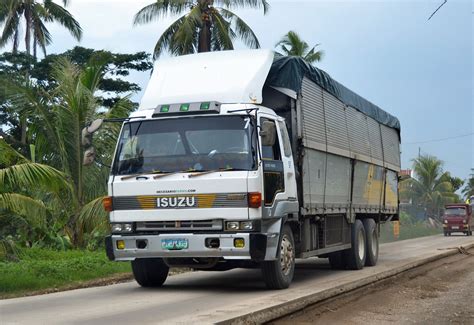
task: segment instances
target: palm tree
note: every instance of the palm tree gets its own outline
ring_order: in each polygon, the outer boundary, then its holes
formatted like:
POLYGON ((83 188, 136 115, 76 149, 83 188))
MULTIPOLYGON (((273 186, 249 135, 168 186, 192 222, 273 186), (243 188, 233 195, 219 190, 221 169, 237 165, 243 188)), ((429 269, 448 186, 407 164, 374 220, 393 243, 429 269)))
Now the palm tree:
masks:
MULTIPOLYGON (((3 212, 0 217, 7 218, 7 222, 13 222, 14 218, 22 224, 26 224, 31 228, 41 228, 45 230, 47 222, 47 217, 50 213, 50 209, 30 190, 34 187, 36 194, 43 190, 48 192, 50 196, 60 197, 60 190, 69 188, 65 175, 56 169, 50 166, 33 162, 28 159, 15 150, 2 139, 0 139, 0 151, 3 153, 0 156, 0 212, 3 212)), ((0 232, 0 260, 4 259, 6 255, 14 250, 15 246, 13 242, 7 238, 2 237, 0 232)), ((36 239, 29 236, 30 241, 36 239)))
POLYGON ((281 54, 288 56, 294 56, 301 57, 309 63, 312 64, 312 63, 321 61, 325 52, 321 50, 316 51, 316 48, 321 44, 317 44, 310 49, 308 43, 302 40, 300 36, 294 31, 289 31, 276 45, 276 47, 280 46, 280 50, 284 53, 281 54))
MULTIPOLYGON (((471 169, 472 172, 465 186, 462 191, 462 194, 466 197, 464 198, 468 199, 472 196, 474 196, 474 169, 471 169)), ((469 203, 474 203, 474 201, 469 203)))
POLYGON ((167 28, 157 41, 154 51, 155 60, 166 50, 175 55, 181 55, 199 52, 230 50, 234 48, 233 42, 238 37, 250 48, 260 48, 257 37, 249 26, 230 9, 237 8, 263 8, 265 14, 269 7, 267 0, 156 0, 155 2, 141 9, 135 16, 134 25, 145 24, 170 14, 181 16, 167 28))
POLYGON ((440 160, 433 156, 425 155, 413 160, 413 169, 416 177, 402 181, 406 184, 400 186, 400 196, 407 198, 411 198, 413 203, 426 208, 429 216, 439 215, 439 211, 444 204, 453 202, 458 198, 454 191, 449 176, 449 172, 443 172, 442 168, 443 164, 440 160))
MULTIPOLYGON (((52 37, 44 23, 56 22, 60 24, 64 27, 79 41, 82 36, 82 29, 79 24, 69 12, 63 7, 50 0, 36 1, 38 0, 2 0, 0 6, 0 25, 3 25, 3 30, 0 39, 0 48, 5 46, 8 42, 13 41, 13 52, 16 53, 18 49, 22 20, 24 21, 25 41, 26 54, 31 55, 31 46, 33 46, 33 54, 36 59, 38 45, 46 56, 46 46, 52 43, 52 37)), ((62 0, 65 7, 69 0, 62 0)))
MULTIPOLYGON (((55 63, 53 77, 57 87, 49 93, 41 90, 16 84, 7 80, 0 80, 0 90, 4 91, 13 107, 29 107, 33 126, 29 129, 30 137, 34 140, 37 159, 62 171, 67 177, 71 185, 68 190, 64 191, 61 210, 66 214, 67 223, 65 229, 74 247, 82 247, 87 245, 85 235, 98 229, 106 229, 108 222, 101 203, 102 196, 106 194, 106 182, 108 175, 108 170, 97 165, 86 169, 82 164, 82 158, 84 150, 81 144, 81 131, 88 121, 94 120, 98 117, 121 117, 126 116, 133 106, 128 98, 121 99, 110 109, 104 112, 105 108, 100 107, 97 92, 104 73, 104 64, 95 58, 83 70, 65 58, 62 58, 55 63)), ((97 139, 96 144, 100 152, 109 152, 109 156, 116 140, 119 125, 107 126, 103 136, 97 139)))

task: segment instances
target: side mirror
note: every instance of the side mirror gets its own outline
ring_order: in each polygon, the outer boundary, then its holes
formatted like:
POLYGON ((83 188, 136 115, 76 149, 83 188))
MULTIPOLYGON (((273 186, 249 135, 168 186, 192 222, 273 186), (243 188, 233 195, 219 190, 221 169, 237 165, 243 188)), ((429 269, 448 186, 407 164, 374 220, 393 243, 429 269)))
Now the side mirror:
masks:
POLYGON ((104 119, 97 119, 91 123, 87 126, 83 128, 82 133, 82 144, 85 148, 92 145, 92 135, 102 126, 103 120, 104 119))
POLYGON ((103 119, 97 119, 91 123, 87 126, 83 128, 81 135, 81 142, 84 147, 87 148, 84 153, 83 161, 83 165, 86 166, 90 165, 94 162, 96 154, 95 150, 92 146, 92 139, 93 133, 97 131, 101 126, 103 122, 103 119))
POLYGON ((94 148, 92 147, 91 147, 84 152, 83 163, 84 166, 88 166, 92 164, 95 160, 96 153, 94 148))
POLYGON ((262 145, 265 146, 272 146, 275 144, 276 140, 276 130, 274 122, 268 121, 266 120, 262 122, 261 127, 260 135, 262 140, 262 145))

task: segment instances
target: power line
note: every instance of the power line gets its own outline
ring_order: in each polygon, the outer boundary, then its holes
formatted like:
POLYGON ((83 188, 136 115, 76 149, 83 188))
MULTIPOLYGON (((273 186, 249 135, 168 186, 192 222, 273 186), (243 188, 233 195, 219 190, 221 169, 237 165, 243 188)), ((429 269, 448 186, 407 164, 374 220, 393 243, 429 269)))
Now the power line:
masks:
POLYGON ((421 144, 425 143, 438 142, 453 139, 465 137, 470 136, 474 134, 474 132, 471 132, 471 133, 454 136, 450 137, 435 139, 422 141, 410 142, 402 143, 402 145, 421 144))
POLYGON ((447 2, 447 0, 443 0, 445 1, 432 13, 428 19, 428 22, 437 12, 438 11, 442 8, 440 7, 443 7, 447 2))

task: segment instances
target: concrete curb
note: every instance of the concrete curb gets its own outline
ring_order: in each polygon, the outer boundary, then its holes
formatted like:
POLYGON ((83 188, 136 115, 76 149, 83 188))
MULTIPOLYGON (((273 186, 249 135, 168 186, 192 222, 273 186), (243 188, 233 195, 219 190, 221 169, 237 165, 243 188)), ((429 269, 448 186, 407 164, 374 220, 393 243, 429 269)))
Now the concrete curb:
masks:
MULTIPOLYGON (((384 271, 376 275, 357 280, 353 282, 345 284, 329 289, 292 300, 257 311, 242 315, 223 321, 216 323, 217 324, 258 324, 271 321, 276 319, 293 313, 301 310, 309 306, 334 297, 389 278, 404 272, 440 259, 454 255, 459 254, 458 250, 454 249, 450 249, 445 252, 424 258, 390 270, 384 271)), ((467 250, 474 248, 474 243, 463 246, 467 250)))

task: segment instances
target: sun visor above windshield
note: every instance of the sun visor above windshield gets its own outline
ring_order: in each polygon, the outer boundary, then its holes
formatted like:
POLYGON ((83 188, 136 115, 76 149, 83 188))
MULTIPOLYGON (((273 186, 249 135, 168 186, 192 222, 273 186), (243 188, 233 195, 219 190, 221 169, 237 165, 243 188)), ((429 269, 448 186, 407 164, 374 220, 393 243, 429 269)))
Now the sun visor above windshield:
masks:
POLYGON ((262 89, 273 61, 274 52, 267 50, 240 50, 238 51, 226 51, 195 54, 160 60, 155 63, 154 70, 140 104, 139 110, 151 109, 164 104, 191 103, 214 101, 222 103, 262 103, 262 89))

